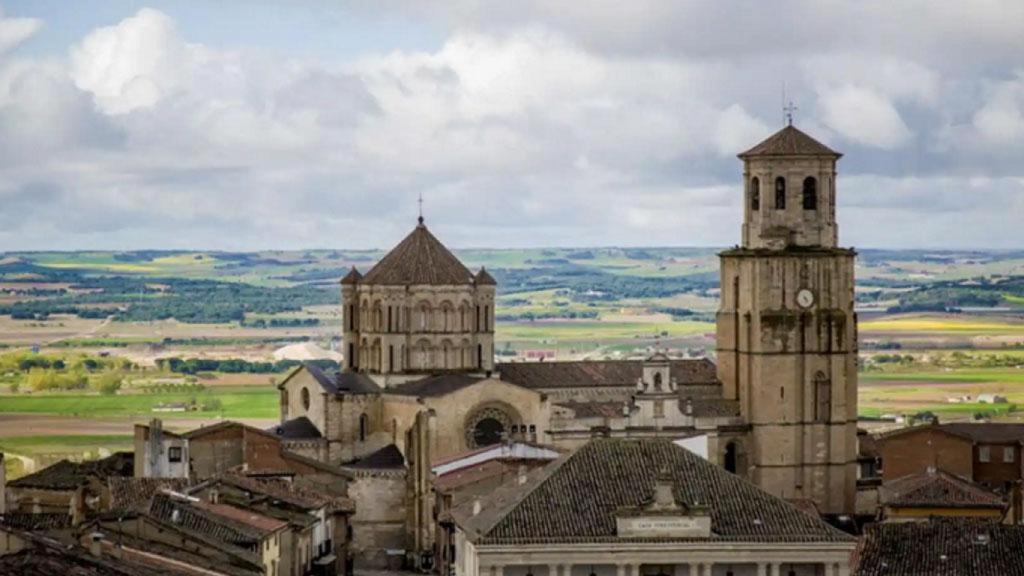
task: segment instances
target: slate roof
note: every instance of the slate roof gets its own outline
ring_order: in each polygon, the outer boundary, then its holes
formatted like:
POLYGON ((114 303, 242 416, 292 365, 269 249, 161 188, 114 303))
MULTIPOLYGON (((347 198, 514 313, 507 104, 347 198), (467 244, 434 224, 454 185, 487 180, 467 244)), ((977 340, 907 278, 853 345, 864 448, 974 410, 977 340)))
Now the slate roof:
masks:
POLYGON ((347 468, 364 469, 405 469, 405 459, 403 455, 396 445, 390 444, 362 458, 345 465, 347 468))
POLYGON ((451 373, 453 374, 441 374, 389 387, 386 393, 420 397, 436 397, 446 395, 485 380, 486 378, 464 374, 451 373))
POLYGON ((96 460, 81 462, 74 462, 63 460, 36 472, 9 482, 8 487, 56 490, 73 490, 82 485, 91 477, 102 478, 113 476, 132 476, 134 472, 134 455, 130 452, 117 452, 108 457, 96 460))
POLYGON ((769 137, 752 148, 738 155, 741 158, 765 156, 807 155, 820 156, 827 156, 838 158, 843 155, 826 146, 790 124, 769 137))
POLYGON ((111 497, 110 507, 112 511, 120 511, 145 510, 149 505, 149 501, 154 495, 163 490, 181 491, 190 485, 189 479, 179 478, 146 478, 124 477, 110 477, 107 482, 111 497))
POLYGON ((266 430, 286 440, 317 439, 322 438, 322 434, 310 420, 305 416, 291 419, 266 430))
POLYGON ((974 519, 951 519, 935 519, 924 522, 877 523, 867 528, 858 552, 859 562, 855 575, 863 576, 1023 576, 1024 570, 1024 526, 1002 524, 974 519))
MULTIPOLYGON (((597 387, 633 387, 642 374, 643 360, 618 360, 611 361, 539 362, 516 362, 499 364, 498 369, 501 379, 530 389, 597 387)), ((715 365, 709 359, 678 359, 670 361, 670 377, 675 378, 679 386, 698 384, 718 385, 715 365)))
POLYGON ((1008 505, 1002 498, 960 477, 940 470, 933 469, 921 474, 913 474, 886 482, 880 488, 880 498, 883 505, 891 507, 932 508, 985 508, 1004 509, 1008 505))
MULTIPOLYGON (((616 512, 624 508, 637 508, 652 498, 657 478, 660 474, 668 474, 674 485, 676 500, 689 506, 706 508, 711 518, 711 540, 775 542, 853 542, 852 537, 801 511, 789 503, 760 490, 752 484, 663 439, 632 440, 604 438, 592 440, 578 450, 531 474, 525 484, 500 488, 485 502, 482 513, 467 518, 464 511, 459 511, 458 520, 471 539, 481 545, 500 544, 603 542, 624 541, 617 537, 616 512)), ((650 538, 636 537, 636 541, 691 541, 705 538, 650 538)))
POLYGON ((427 228, 424 224, 420 223, 413 231, 368 271, 358 283, 364 285, 396 285, 400 286, 423 285, 465 285, 474 283, 474 276, 427 228))

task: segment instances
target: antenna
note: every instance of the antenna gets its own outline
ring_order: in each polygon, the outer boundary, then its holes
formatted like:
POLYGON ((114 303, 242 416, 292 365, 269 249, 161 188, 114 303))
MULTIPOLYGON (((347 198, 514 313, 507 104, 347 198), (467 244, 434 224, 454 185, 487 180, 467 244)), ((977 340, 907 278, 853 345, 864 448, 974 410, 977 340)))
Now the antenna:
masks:
POLYGON ((424 222, 423 211, 423 195, 420 191, 418 201, 419 208, 418 223, 422 226, 424 222))

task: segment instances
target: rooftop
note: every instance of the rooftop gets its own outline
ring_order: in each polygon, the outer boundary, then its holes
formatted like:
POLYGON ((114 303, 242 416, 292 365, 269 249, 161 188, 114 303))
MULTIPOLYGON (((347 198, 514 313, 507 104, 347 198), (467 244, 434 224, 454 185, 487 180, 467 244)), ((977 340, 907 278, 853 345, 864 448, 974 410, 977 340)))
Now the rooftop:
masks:
POLYGON ((795 127, 788 125, 750 149, 740 154, 740 158, 745 158, 764 156, 779 156, 798 155, 827 156, 838 158, 843 155, 829 148, 795 127))
POLYGON ((134 472, 133 463, 135 458, 131 452, 117 452, 105 458, 82 462, 74 462, 63 460, 36 472, 9 482, 8 486, 15 488, 26 488, 56 490, 72 490, 82 485, 91 477, 104 479, 113 476, 132 476, 134 472))
POLYGON ((624 541, 617 534, 617 512, 623 509, 637 509, 652 499, 659 476, 671 482, 674 499, 689 508, 706 510, 712 523, 709 538, 630 537, 630 541, 711 540, 774 542, 853 542, 850 536, 803 512, 787 502, 762 491, 749 482, 666 440, 595 439, 574 452, 531 474, 524 484, 499 488, 485 504, 482 512, 474 516, 463 507, 454 515, 471 540, 481 544, 508 544, 624 541))
POLYGON ((395 285, 400 286, 423 285, 461 285, 474 284, 474 276, 421 222, 416 228, 361 278, 356 281, 362 285, 395 285))
POLYGON ((999 576, 1024 575, 1024 526, 1002 524, 973 519, 933 519, 925 522, 878 523, 868 527, 860 545, 857 576, 957 576, 961 575, 982 576, 999 576))
POLYGON ((485 380, 487 378, 466 374, 453 373, 449 374, 441 374, 389 387, 386 393, 422 397, 434 397, 446 395, 485 380))
MULTIPOLYGON (((643 360, 616 360, 612 361, 521 362, 502 363, 497 368, 502 380, 514 383, 527 388, 547 388, 616 387, 635 386, 637 381, 642 376, 643 360)), ((709 359, 676 359, 670 361, 670 377, 676 379, 678 386, 684 386, 698 384, 717 385, 716 367, 709 359)))
POLYGON ((149 500, 156 494, 164 490, 181 491, 189 485, 189 480, 181 478, 146 478, 124 477, 112 477, 107 479, 107 483, 111 496, 110 508, 114 511, 120 511, 145 510, 149 505, 149 500))
POLYGON ((924 473, 906 476, 884 483, 880 490, 880 498, 883 505, 891 507, 916 508, 987 508, 1004 509, 1007 504, 1002 498, 958 476, 939 470, 932 469, 924 473))
POLYGON ((359 459, 345 465, 346 468, 367 469, 405 469, 405 457, 396 445, 390 444, 359 459))
POLYGON ((311 421, 305 416, 291 419, 268 429, 267 431, 277 435, 283 439, 288 440, 318 439, 322 437, 321 433, 311 421))

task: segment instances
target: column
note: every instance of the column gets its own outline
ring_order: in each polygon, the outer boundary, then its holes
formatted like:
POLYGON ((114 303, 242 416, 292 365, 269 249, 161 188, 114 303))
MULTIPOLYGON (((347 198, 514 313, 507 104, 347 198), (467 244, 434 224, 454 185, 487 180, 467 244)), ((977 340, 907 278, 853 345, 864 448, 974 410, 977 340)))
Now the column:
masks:
POLYGON ((548 576, 560 576, 559 565, 555 564, 550 564, 548 567, 548 576))
POLYGON ((770 576, 780 576, 780 565, 773 562, 770 566, 770 576))
POLYGON ((617 576, 631 576, 627 574, 627 565, 623 564, 618 564, 617 567, 617 573, 616 571, 617 576))
POLYGON ((711 563, 703 562, 699 564, 699 569, 701 576, 712 576, 712 568, 713 564, 711 563))
POLYGON ((757 568, 757 575, 760 576, 768 576, 767 569, 767 565, 764 563, 758 563, 757 568))

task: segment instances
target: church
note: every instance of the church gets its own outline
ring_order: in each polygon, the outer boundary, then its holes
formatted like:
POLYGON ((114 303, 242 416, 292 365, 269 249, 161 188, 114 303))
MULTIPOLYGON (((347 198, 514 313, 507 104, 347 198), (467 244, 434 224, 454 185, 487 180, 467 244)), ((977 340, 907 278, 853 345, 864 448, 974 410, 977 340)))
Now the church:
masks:
POLYGON ((856 497, 857 329, 854 308, 854 251, 838 245, 836 214, 836 165, 841 155, 790 125, 738 156, 743 164, 743 220, 741 244, 720 254, 721 300, 717 316, 716 359, 673 359, 659 352, 644 360, 494 363, 495 280, 485 269, 470 271, 429 230, 421 217, 411 233, 364 275, 354 268, 341 280, 344 367, 335 374, 305 365, 279 384, 281 424, 275 429, 292 451, 353 470, 358 513, 353 520, 355 549, 402 548, 415 553, 431 549, 434 537, 431 466, 500 442, 520 442, 570 453, 593 436, 672 439, 773 495, 786 499, 812 502, 821 514, 852 514, 856 497))

